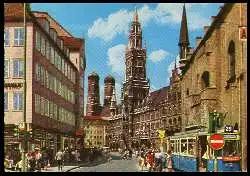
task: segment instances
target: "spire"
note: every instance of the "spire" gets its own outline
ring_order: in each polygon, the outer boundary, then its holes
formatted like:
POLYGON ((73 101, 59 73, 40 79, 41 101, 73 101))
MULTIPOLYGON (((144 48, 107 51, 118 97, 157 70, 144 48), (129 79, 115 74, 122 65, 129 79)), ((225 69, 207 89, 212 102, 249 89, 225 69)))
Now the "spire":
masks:
POLYGON ((188 46, 189 44, 188 29, 187 25, 187 21, 186 12, 185 4, 184 2, 182 17, 180 32, 179 45, 179 46, 182 45, 188 46))
POLYGON ((176 57, 175 60, 175 65, 174 69, 176 70, 177 69, 176 62, 176 57))
POLYGON ((135 8, 134 21, 134 22, 138 22, 138 15, 137 8, 135 8))

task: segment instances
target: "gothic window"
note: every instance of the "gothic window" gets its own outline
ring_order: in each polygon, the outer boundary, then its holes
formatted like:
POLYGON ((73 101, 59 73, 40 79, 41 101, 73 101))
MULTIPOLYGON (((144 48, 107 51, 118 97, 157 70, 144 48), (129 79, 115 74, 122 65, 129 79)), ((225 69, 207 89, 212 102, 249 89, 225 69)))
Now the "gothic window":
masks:
POLYGON ((232 41, 230 41, 229 48, 228 47, 229 64, 228 71, 228 75, 230 82, 234 82, 235 80, 235 61, 236 63, 235 58, 235 43, 232 41))
POLYGON ((208 71, 204 71, 202 75, 202 87, 203 89, 209 87, 210 86, 209 73, 208 71))

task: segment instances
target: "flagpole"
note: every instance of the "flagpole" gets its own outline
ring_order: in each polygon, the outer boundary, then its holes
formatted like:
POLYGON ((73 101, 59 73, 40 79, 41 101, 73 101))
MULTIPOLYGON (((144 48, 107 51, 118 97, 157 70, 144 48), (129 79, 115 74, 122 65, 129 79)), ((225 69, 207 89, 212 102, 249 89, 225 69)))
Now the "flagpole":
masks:
POLYGON ((23 102, 23 114, 24 132, 24 137, 22 151, 22 172, 27 172, 27 164, 25 155, 27 152, 28 142, 27 135, 27 131, 26 114, 26 49, 27 41, 26 43, 27 37, 26 33, 27 33, 26 16, 26 3, 24 3, 24 74, 23 95, 24 95, 23 102))

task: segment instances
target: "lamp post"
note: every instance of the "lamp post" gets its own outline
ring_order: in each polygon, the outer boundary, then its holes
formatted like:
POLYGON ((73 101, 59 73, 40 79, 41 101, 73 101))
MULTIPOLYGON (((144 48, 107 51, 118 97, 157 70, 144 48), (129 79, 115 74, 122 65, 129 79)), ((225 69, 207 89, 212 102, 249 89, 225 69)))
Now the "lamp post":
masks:
POLYGON ((23 116, 24 130, 23 128, 24 133, 24 137, 22 151, 22 171, 25 172, 27 171, 27 166, 25 154, 27 153, 28 143, 27 125, 26 120, 26 53, 27 37, 27 33, 26 16, 26 3, 24 3, 24 35, 24 82, 23 86, 24 92, 23 90, 24 98, 23 116))

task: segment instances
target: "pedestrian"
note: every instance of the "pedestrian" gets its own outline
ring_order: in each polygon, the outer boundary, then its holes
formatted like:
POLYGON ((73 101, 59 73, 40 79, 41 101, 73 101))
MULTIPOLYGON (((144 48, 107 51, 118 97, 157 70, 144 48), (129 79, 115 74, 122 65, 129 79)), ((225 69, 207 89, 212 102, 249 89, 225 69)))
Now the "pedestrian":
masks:
POLYGON ((57 161, 58 167, 58 171, 60 171, 61 170, 62 172, 62 166, 63 158, 63 154, 62 150, 60 150, 56 153, 55 160, 57 161))
POLYGON ((41 171, 42 165, 42 155, 39 148, 37 148, 37 150, 35 154, 35 157, 37 169, 39 171, 41 171))
POLYGON ((149 151, 146 155, 146 158, 147 166, 150 173, 153 169, 155 160, 154 161, 154 157, 155 157, 153 152, 150 150, 149 151))
POLYGON ((48 154, 46 148, 42 153, 42 158, 43 166, 44 170, 48 170, 47 169, 49 162, 48 154))
POLYGON ((206 172, 206 167, 205 169, 204 163, 205 162, 201 161, 199 169, 200 172, 206 172))
POLYGON ((163 154, 162 157, 162 172, 165 172, 166 170, 166 158, 167 158, 166 154, 163 154))
POLYGON ((167 155, 167 163, 166 161, 167 167, 167 171, 169 172, 173 172, 173 163, 172 154, 171 150, 168 150, 167 155))
POLYGON ((145 159, 143 153, 142 153, 139 158, 139 165, 142 172, 145 165, 145 159))

